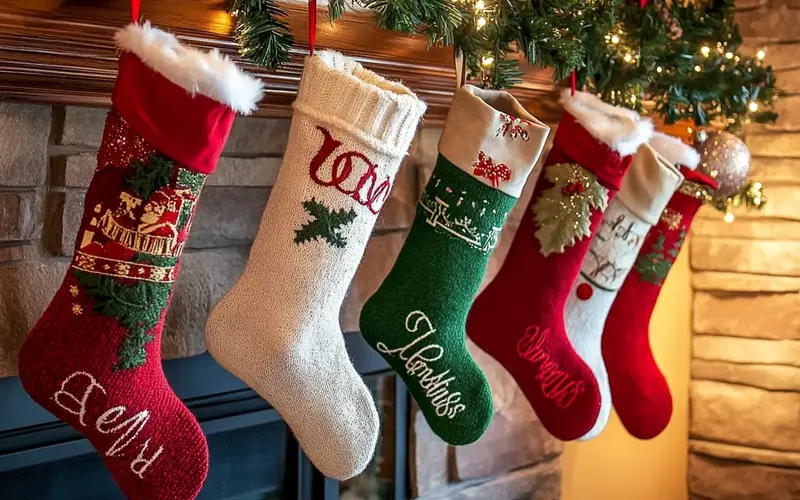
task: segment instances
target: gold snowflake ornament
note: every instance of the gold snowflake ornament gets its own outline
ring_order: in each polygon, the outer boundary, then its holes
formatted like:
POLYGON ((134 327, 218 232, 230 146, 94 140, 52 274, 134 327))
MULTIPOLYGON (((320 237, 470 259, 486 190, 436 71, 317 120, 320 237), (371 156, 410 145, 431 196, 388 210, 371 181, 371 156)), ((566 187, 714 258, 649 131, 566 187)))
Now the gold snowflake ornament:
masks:
POLYGON ((78 285, 71 285, 69 288, 69 294, 70 292, 71 296, 76 297, 79 295, 79 290, 77 286, 78 285))
POLYGON ((72 305, 72 313, 77 316, 81 315, 83 314, 83 310, 80 304, 76 303, 72 305))
POLYGON ((661 216, 661 221, 667 225, 670 230, 675 230, 679 228, 683 217, 681 213, 674 210, 670 208, 665 208, 661 216))

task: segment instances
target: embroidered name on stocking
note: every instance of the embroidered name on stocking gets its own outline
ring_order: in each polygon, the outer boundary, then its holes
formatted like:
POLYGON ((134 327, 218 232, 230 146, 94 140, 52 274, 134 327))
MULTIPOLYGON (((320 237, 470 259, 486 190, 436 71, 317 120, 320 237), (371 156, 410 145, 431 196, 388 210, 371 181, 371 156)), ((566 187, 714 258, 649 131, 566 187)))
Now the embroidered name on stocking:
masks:
POLYGON ((342 142, 334 139, 329 131, 321 126, 316 127, 323 135, 323 143, 318 152, 311 161, 310 168, 310 177, 318 184, 322 186, 331 186, 360 204, 367 207, 373 214, 378 214, 387 198, 391 188, 391 176, 384 176, 379 182, 377 170, 378 166, 363 154, 356 151, 346 151, 342 152, 329 161, 332 156, 341 146, 342 142))
MULTIPOLYGON (((116 440, 104 453, 106 456, 113 457, 120 455, 137 437, 146 426, 150 418, 150 413, 147 409, 136 413, 128 418, 124 418, 127 411, 126 406, 117 406, 104 411, 96 420, 93 427, 101 434, 119 435, 116 440)), ((63 409, 73 415, 77 415, 79 424, 84 427, 88 427, 86 420, 87 404, 93 393, 100 393, 104 396, 108 395, 105 389, 91 374, 84 372, 75 372, 63 381, 60 388, 54 395, 54 401, 63 409)), ((159 446, 155 451, 149 450, 150 438, 143 442, 137 455, 130 463, 130 470, 142 479, 145 472, 163 452, 163 446, 159 446)))
POLYGON ((376 346, 378 351, 384 354, 396 356, 405 362, 405 368, 408 374, 419 379, 420 386, 439 417, 446 417, 452 419, 467 408, 464 404, 460 404, 461 398, 461 392, 450 392, 449 385, 456 382, 456 377, 452 376, 448 377, 449 369, 437 374, 430 365, 443 357, 444 349, 441 345, 432 343, 432 337, 436 332, 429 318, 421 311, 413 311, 406 317, 405 324, 406 329, 409 333, 420 334, 407 345, 393 349, 380 342, 376 346))
POLYGON ((583 381, 572 379, 569 373, 561 368, 555 359, 551 359, 551 355, 546 350, 546 341, 550 329, 541 330, 538 326, 530 326, 518 343, 517 348, 518 355, 534 365, 538 364, 538 372, 534 379, 540 382, 541 390, 545 397, 553 401, 560 408, 565 409, 572 405, 578 396, 585 391, 585 385, 583 381))

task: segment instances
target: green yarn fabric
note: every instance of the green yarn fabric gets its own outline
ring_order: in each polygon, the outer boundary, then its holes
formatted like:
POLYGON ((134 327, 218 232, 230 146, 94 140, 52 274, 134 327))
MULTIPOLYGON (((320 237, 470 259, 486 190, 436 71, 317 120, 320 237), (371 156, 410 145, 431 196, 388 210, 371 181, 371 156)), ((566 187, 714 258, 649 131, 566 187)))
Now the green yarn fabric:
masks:
POLYGON ((392 270, 379 289, 365 304, 360 319, 361 330, 367 342, 378 351, 404 380, 433 431, 450 444, 462 445, 474 442, 484 433, 492 418, 493 406, 488 380, 466 349, 464 326, 469 309, 478 290, 501 229, 517 198, 485 184, 457 167, 440 154, 435 169, 417 206, 415 219, 407 239, 392 270))

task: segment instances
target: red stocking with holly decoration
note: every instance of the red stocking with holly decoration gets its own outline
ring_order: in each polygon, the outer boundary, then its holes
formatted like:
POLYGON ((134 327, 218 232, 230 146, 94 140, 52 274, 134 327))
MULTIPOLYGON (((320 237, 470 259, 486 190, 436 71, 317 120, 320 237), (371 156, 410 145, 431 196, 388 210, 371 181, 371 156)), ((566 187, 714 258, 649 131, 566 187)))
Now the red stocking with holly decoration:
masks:
POLYGON ((161 367, 160 348, 163 323, 204 178, 214 170, 237 111, 251 112, 262 92, 260 83, 239 71, 234 64, 216 52, 204 53, 181 46, 174 36, 146 25, 132 24, 117 33, 117 43, 122 52, 117 80, 97 161, 97 168, 85 199, 85 208, 70 267, 59 291, 23 344, 19 360, 21 382, 28 393, 39 404, 83 434, 98 451, 127 499, 181 500, 194 498, 204 482, 208 465, 208 448, 198 423, 168 385, 161 367))

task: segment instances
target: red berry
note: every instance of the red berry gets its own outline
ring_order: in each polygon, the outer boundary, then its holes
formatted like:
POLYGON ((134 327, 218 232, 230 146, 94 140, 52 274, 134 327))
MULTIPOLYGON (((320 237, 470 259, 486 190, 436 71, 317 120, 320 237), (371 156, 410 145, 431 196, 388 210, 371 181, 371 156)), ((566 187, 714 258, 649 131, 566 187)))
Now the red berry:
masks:
POLYGON ((581 300, 587 300, 593 295, 593 290, 591 286, 587 283, 581 283, 576 290, 576 296, 581 300))

